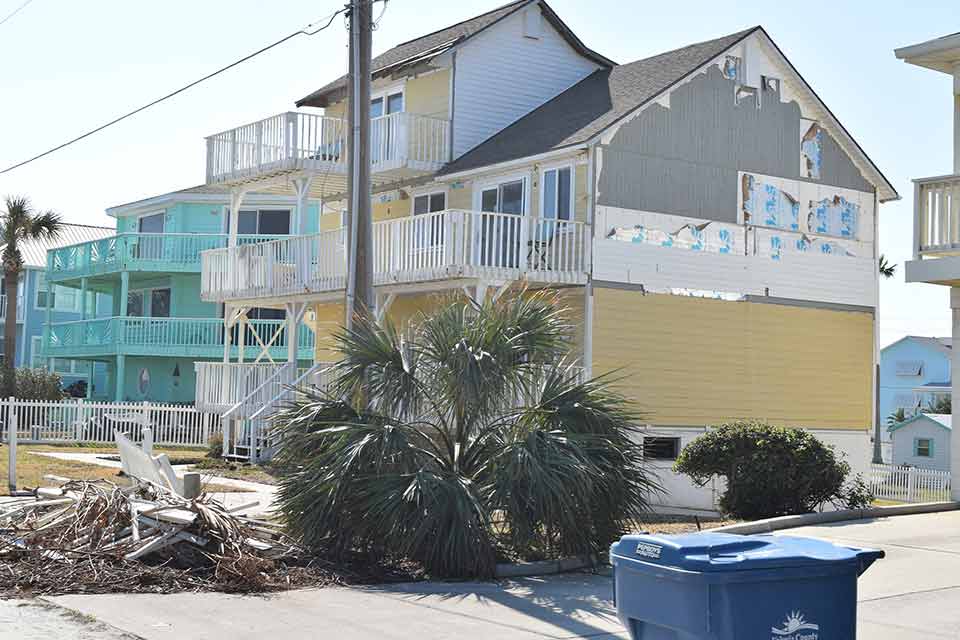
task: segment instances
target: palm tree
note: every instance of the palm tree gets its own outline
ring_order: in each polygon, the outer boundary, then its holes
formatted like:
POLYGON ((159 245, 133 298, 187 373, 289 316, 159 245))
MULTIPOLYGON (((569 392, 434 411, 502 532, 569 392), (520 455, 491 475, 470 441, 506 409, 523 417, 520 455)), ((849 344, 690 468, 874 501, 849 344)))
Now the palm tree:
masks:
POLYGON ((905 421, 907 417, 905 413, 905 409, 901 407, 889 415, 886 420, 888 428, 905 421))
POLYGON ((60 235, 63 224, 59 215, 51 211, 38 212, 33 209, 28 198, 19 196, 15 197, 8 196, 5 200, 5 211, 0 214, 0 237, 3 243, 2 257, 7 303, 4 330, 4 355, 2 381, 3 397, 8 397, 14 394, 15 386, 15 367, 17 296, 18 283, 23 267, 23 258, 19 246, 21 241, 40 239, 54 239, 60 235))
POLYGON ((363 551, 373 558, 407 558, 418 562, 432 575, 442 577, 491 577, 497 557, 535 558, 602 553, 643 514, 657 485, 643 467, 635 414, 604 378, 583 382, 568 359, 572 333, 556 295, 524 292, 479 304, 471 300, 450 301, 431 315, 419 315, 404 333, 392 325, 362 320, 336 337, 342 360, 334 369, 337 381, 329 392, 309 391, 276 417, 275 427, 280 443, 277 463, 297 471, 282 479, 278 502, 292 533, 311 548, 336 553, 363 551))
POLYGON ((940 394, 933 397, 927 405, 927 411, 936 414, 952 414, 952 399, 950 394, 940 394))
POLYGON ((879 272, 881 276, 888 279, 894 277, 896 271, 897 265, 889 262, 888 261, 883 253, 879 258, 879 272))

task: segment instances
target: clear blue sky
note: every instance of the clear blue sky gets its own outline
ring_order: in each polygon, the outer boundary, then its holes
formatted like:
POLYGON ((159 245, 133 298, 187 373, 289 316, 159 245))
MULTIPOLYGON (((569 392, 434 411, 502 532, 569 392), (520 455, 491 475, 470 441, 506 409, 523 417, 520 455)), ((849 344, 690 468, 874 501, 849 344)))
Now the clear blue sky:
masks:
MULTIPOLYGON (((960 14, 955 0, 912 2, 882 0, 808 1, 802 5, 745 0, 723 4, 714 1, 552 0, 550 4, 588 46, 622 63, 761 23, 905 198, 880 208, 880 249, 900 265, 896 280, 881 284, 881 345, 908 333, 950 335, 947 289, 902 283, 902 263, 910 254, 912 227, 912 178, 951 173, 951 85, 949 77, 896 61, 892 49, 960 30, 960 14)), ((0 29, 0 165, 6 166, 45 149, 196 78, 333 11, 343 4, 328 0, 168 0, 161 2, 121 0, 35 0, 0 29)), ((0 178, 0 194, 28 193, 39 207, 56 209, 73 222, 113 225, 103 212, 106 207, 201 183, 204 178, 204 136, 292 108, 293 101, 346 71, 346 32, 341 18, 331 29, 313 37, 297 39, 183 95, 62 152, 0 178)), ((374 39, 374 52, 493 8, 499 0, 391 0, 374 39)), ((0 0, 0 17, 19 6, 23 0, 0 0)))

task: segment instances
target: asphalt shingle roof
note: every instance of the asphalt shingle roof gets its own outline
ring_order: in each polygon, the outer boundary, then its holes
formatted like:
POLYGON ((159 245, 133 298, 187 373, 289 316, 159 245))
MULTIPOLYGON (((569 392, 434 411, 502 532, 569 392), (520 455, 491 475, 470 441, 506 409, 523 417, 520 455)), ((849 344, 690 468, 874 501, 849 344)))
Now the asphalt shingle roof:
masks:
MULTIPOLYGON (((425 62, 458 44, 527 5, 539 0, 516 0, 485 13, 456 24, 400 44, 373 58, 371 65, 373 76, 377 77, 414 61, 425 62)), ((297 107, 305 106, 324 107, 338 99, 347 86, 348 75, 344 75, 296 102, 297 107)), ((546 4, 542 3, 545 17, 554 23, 576 49, 602 64, 613 64, 609 60, 585 47, 546 4)))
POLYGON ((634 62, 597 71, 538 108, 534 110, 444 167, 439 174, 448 174, 533 155, 585 142, 638 107, 651 100, 687 75, 760 28, 754 27, 727 36, 694 44, 634 62))

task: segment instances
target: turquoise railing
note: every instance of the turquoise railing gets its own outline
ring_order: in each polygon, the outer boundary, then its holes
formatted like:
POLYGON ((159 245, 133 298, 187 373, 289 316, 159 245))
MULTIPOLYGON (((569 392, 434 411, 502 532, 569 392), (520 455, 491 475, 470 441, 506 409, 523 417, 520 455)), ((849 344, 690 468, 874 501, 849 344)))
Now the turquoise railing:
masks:
MULTIPOLYGON (((76 357, 86 355, 116 355, 120 354, 170 356, 217 357, 223 354, 225 330, 223 320, 218 318, 182 318, 112 317, 49 324, 47 328, 44 352, 45 357, 76 357)), ((239 351, 240 334, 247 357, 253 360, 265 345, 269 349, 271 357, 285 360, 288 351, 285 320, 248 320, 246 328, 234 327, 231 331, 231 342, 234 352, 239 351)), ((313 359, 315 336, 310 329, 301 325, 297 332, 298 357, 313 359)))
MULTIPOLYGON (((228 239, 226 234, 179 233, 123 233, 115 236, 53 249, 48 252, 48 276, 52 281, 122 271, 200 272, 200 251, 226 247, 228 239)), ((272 235, 239 235, 238 245, 251 244, 284 237, 272 235)))

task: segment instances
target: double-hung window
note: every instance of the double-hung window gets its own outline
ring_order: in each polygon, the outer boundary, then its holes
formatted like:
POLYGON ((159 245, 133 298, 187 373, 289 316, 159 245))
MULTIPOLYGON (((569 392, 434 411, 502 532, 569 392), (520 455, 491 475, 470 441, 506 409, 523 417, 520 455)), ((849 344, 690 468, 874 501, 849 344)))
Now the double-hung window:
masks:
POLYGON ((549 244, 557 233, 568 231, 566 221, 571 220, 573 211, 573 172, 570 166, 547 169, 542 172, 541 216, 543 220, 538 226, 535 242, 549 244))
POLYGON ((929 458, 933 457, 934 444, 932 438, 916 438, 914 442, 914 453, 916 457, 922 457, 929 458))

